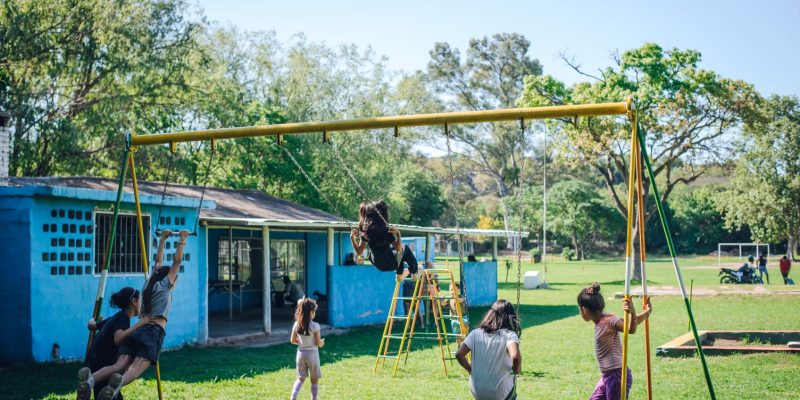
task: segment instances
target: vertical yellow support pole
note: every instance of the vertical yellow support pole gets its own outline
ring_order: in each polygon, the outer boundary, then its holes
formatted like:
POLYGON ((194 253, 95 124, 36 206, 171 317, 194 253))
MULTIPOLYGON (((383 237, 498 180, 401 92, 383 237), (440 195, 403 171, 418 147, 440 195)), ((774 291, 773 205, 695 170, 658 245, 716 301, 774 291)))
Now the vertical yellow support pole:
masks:
MULTIPOLYGON (((638 224, 641 272, 643 301, 642 302, 642 309, 648 304, 649 299, 647 285, 646 260, 646 248, 645 225, 646 205, 644 201, 643 178, 642 160, 640 146, 635 147, 636 157, 636 167, 638 224)), ((646 376, 647 396, 648 400, 652 400, 651 364, 649 318, 644 321, 644 333, 646 361, 646 376)))
MULTIPOLYGON (((143 221, 137 180, 135 171, 134 156, 135 148, 129 154, 129 161, 134 194, 138 231, 140 246, 143 255, 141 258, 145 281, 147 280, 149 273, 149 260, 147 256, 147 246, 143 226, 143 221)), ((161 384, 160 367, 158 361, 155 364, 155 371, 158 395, 159 400, 163 400, 163 396, 161 384)))
MULTIPOLYGON (((635 183, 636 148, 638 147, 638 140, 636 132, 636 114, 632 112, 630 116, 632 125, 631 151, 629 165, 629 176, 627 206, 627 229, 625 270, 625 284, 624 297, 625 301, 630 301, 630 284, 632 265, 633 261, 632 256, 632 238, 633 214, 635 183)), ((626 312, 623 319, 624 321, 623 344, 621 376, 621 400, 625 400, 627 396, 627 359, 628 353, 629 331, 632 316, 626 312)))

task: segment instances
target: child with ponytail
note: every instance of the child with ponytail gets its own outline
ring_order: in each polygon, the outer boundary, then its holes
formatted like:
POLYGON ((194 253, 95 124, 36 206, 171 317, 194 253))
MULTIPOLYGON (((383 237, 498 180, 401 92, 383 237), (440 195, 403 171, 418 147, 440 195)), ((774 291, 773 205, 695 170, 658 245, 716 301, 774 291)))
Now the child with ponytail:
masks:
MULTIPOLYGON (((582 289, 577 298, 581 316, 587 322, 591 320, 595 325, 594 333, 596 358, 601 372, 601 376, 589 400, 611 400, 620 399, 621 395, 622 363, 622 345, 618 334, 628 328, 629 334, 635 334, 638 325, 651 315, 652 308, 649 302, 641 314, 637 315, 631 300, 623 300, 623 311, 631 314, 630 325, 626 328, 623 319, 613 314, 604 313, 605 302, 597 282, 588 287, 582 289)), ((626 393, 629 393, 632 383, 632 374, 628 368, 627 373, 626 393)))
POLYGON ((318 384, 319 380, 322 376, 321 371, 319 353, 318 349, 324 347, 325 341, 321 338, 320 327, 318 323, 313 321, 316 314, 317 306, 316 302, 312 299, 308 298, 303 298, 297 304, 295 316, 295 322, 292 329, 290 340, 292 344, 298 345, 296 360, 297 379, 293 387, 291 395, 291 400, 296 400, 299 392, 306 378, 310 377, 311 381, 311 392, 313 400, 317 400, 318 396, 318 384))
POLYGON ((112 400, 118 395, 122 387, 139 378, 150 366, 158 361, 165 334, 167 319, 171 308, 172 294, 183 259, 184 249, 189 232, 183 229, 179 234, 179 242, 175 244, 175 251, 171 266, 162 266, 165 244, 173 232, 165 229, 161 234, 152 271, 141 292, 141 317, 146 321, 120 344, 119 356, 113 364, 91 372, 89 368, 82 368, 78 374, 78 400, 89 400, 86 388, 102 388, 96 397, 97 400, 112 400), (94 382, 109 382, 105 387, 94 382))
MULTIPOLYGON (((131 327, 130 322, 131 317, 138 316, 140 307, 139 291, 131 287, 125 287, 113 294, 110 299, 111 308, 116 308, 120 310, 111 317, 97 321, 93 319, 89 320, 88 329, 96 332, 85 362, 85 367, 94 372, 116 363, 118 355, 118 348, 127 337, 136 330, 146 324, 152 322, 149 318, 143 318, 131 327)), ((98 399, 100 389, 108 385, 106 380, 95 385, 94 396, 98 399)), ((93 390, 87 384, 78 389, 84 392, 85 397, 93 390)), ((114 399, 122 400, 121 394, 114 399)))

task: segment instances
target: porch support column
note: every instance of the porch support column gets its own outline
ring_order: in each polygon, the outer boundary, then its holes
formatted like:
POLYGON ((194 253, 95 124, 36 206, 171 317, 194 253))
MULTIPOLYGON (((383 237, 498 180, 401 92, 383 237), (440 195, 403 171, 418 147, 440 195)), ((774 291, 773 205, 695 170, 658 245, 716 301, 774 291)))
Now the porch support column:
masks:
POLYGON ((263 286, 262 296, 263 306, 263 329, 267 334, 271 334, 271 256, 270 237, 269 226, 262 226, 262 250, 264 271, 262 287, 263 286))
POLYGON ((326 263, 329 268, 334 265, 334 228, 327 228, 327 261, 326 263))
POLYGON ((492 237, 492 259, 493 261, 497 261, 498 257, 498 239, 495 235, 495 237, 492 237))
POLYGON ((426 233, 425 257, 425 261, 433 261, 432 258, 432 245, 433 247, 432 238, 432 234, 430 233, 426 233))

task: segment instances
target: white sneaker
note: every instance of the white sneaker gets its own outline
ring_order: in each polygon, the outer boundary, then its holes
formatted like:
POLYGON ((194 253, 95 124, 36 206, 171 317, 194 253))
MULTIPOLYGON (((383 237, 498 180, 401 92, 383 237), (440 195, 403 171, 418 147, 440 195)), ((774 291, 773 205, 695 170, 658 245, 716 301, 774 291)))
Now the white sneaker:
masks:
POLYGON ((119 373, 115 373, 109 378, 109 382, 107 386, 100 391, 98 395, 97 400, 113 400, 117 395, 120 391, 122 384, 122 377, 119 373))
POLYGON ((93 389, 94 384, 93 375, 88 367, 84 367, 79 370, 78 375, 77 400, 90 400, 93 389))

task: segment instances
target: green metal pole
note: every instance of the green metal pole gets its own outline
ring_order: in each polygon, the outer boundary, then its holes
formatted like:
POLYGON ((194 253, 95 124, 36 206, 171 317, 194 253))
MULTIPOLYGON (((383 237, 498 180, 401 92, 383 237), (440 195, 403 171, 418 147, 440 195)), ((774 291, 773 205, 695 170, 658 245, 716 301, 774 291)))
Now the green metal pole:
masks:
POLYGON ((697 330, 690 303, 678 264, 671 233, 660 199, 660 195, 657 186, 652 166, 645 144, 643 130, 637 129, 642 156, 646 166, 659 216, 665 236, 669 252, 681 292, 687 311, 698 354, 699 354, 710 396, 712 400, 716 400, 715 394, 711 378, 697 330))
MULTIPOLYGON (((93 312, 93 317, 96 321, 99 318, 108 274, 108 268, 110 264, 110 255, 111 247, 114 242, 119 211, 127 169, 127 165, 130 149, 126 148, 123 155, 122 165, 120 171, 118 189, 114 207, 110 234, 106 243, 104 257, 101 267, 99 285, 93 312)), ((87 357, 90 349, 93 337, 93 331, 90 331, 89 337, 87 343, 86 353, 87 357)))

